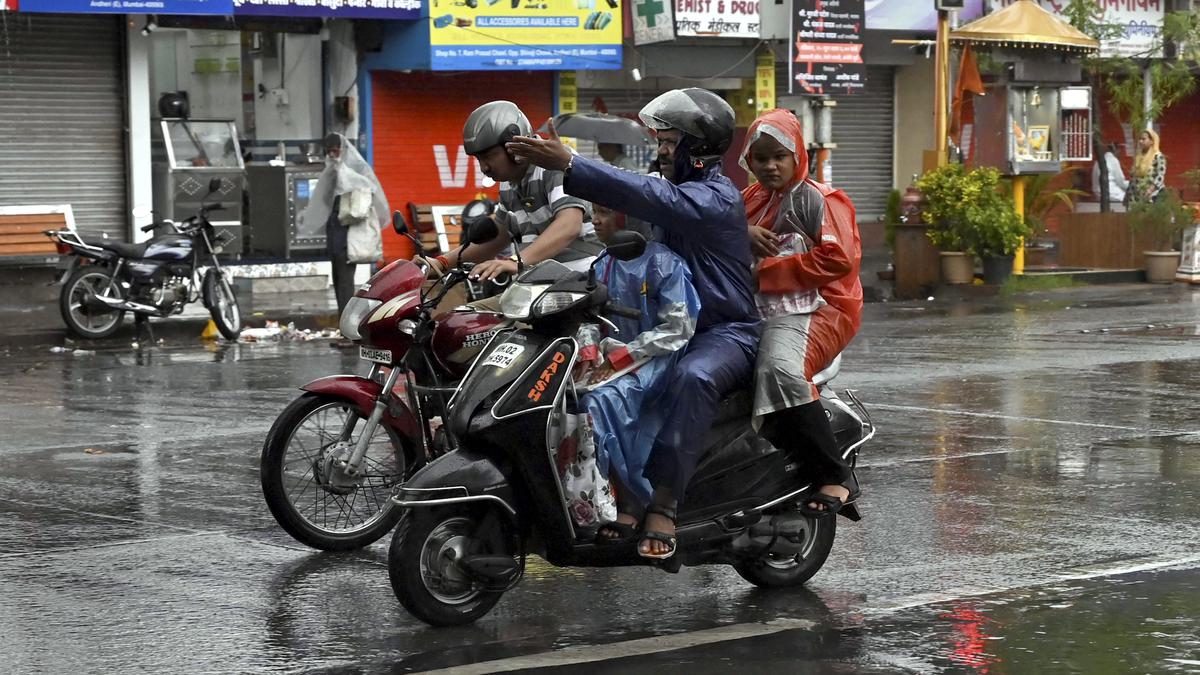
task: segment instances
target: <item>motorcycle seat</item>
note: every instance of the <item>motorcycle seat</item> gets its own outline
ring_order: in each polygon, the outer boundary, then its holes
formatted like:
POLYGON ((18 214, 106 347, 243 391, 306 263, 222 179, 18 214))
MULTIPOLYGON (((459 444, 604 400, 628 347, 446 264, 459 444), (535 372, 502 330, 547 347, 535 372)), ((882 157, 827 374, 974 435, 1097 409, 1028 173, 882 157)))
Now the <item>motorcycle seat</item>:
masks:
POLYGON ((115 241, 108 239, 84 239, 85 243, 111 251, 124 258, 140 258, 144 256, 148 242, 133 244, 115 241))

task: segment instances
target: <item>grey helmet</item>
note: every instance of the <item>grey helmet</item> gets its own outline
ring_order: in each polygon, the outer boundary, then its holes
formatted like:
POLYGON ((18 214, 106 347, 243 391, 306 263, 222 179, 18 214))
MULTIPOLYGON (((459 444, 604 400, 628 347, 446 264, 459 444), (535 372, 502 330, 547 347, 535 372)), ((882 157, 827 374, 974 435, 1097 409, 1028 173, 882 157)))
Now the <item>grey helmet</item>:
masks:
POLYGON ((505 144, 515 136, 522 135, 527 136, 532 134, 532 127, 528 119, 518 106, 510 101, 499 100, 487 103, 474 110, 467 119, 463 129, 463 141, 466 154, 477 155, 495 146, 505 144))
POLYGON ((720 156, 730 147, 735 127, 735 114, 731 107, 723 98, 708 90, 697 88, 686 88, 668 91, 655 98, 640 111, 639 117, 649 128, 658 130, 676 129, 694 139, 690 145, 691 156, 698 158, 720 156))

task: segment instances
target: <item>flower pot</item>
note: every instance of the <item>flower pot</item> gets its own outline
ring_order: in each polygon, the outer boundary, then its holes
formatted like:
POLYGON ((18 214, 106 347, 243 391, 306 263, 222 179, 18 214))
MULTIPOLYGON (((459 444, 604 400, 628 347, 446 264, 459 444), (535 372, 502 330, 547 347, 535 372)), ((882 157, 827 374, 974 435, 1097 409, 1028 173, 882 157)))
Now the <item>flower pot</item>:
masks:
POLYGON ((1147 282, 1165 284, 1174 282, 1176 271, 1180 262, 1180 253, 1175 251, 1144 251, 1146 278, 1147 282))
POLYGON ((1014 260, 1014 256, 1010 255, 1008 256, 986 256, 982 258, 983 272, 983 279, 985 284, 992 285, 1000 285, 1011 276, 1014 260))
POLYGON ((942 275, 943 282, 947 284, 970 284, 974 279, 974 261, 972 256, 962 252, 940 252, 942 275))

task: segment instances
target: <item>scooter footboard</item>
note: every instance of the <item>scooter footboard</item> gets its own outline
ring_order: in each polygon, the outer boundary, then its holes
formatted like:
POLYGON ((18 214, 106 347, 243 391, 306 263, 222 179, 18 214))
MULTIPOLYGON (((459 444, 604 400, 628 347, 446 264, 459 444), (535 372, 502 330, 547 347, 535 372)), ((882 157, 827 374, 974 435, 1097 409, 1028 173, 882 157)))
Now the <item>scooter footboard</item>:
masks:
POLYGON ((398 489, 392 499, 397 505, 410 508, 417 508, 475 502, 496 504, 511 517, 517 516, 515 496, 511 482, 501 467, 491 457, 464 449, 459 449, 442 456, 429 463, 398 489))

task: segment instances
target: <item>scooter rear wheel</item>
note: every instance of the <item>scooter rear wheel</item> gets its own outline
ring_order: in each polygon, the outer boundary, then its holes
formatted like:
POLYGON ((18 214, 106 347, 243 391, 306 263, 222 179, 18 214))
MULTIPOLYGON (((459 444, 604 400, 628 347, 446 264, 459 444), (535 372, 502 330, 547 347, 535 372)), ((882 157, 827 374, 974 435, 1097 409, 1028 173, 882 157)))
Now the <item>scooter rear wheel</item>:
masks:
POLYGON ((396 598, 413 616, 433 626, 454 626, 472 623, 489 612, 499 600, 504 591, 491 589, 485 582, 471 577, 459 561, 466 555, 515 555, 510 546, 512 539, 507 530, 509 521, 501 514, 487 512, 495 507, 466 504, 458 504, 441 507, 410 508, 404 515, 392 539, 389 554, 389 576, 396 598), (487 527, 488 522, 501 523, 500 527, 487 527))
POLYGON ((795 586, 803 584, 820 570, 831 552, 836 532, 836 517, 808 518, 812 534, 799 554, 790 558, 781 558, 768 553, 756 559, 745 560, 733 565, 739 575, 756 586, 767 588, 795 586))

